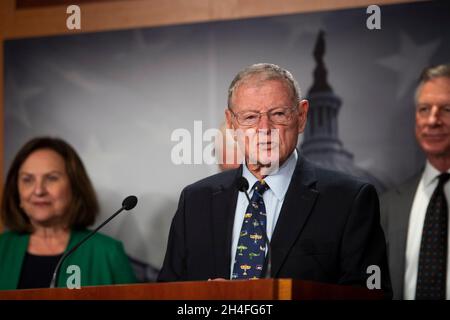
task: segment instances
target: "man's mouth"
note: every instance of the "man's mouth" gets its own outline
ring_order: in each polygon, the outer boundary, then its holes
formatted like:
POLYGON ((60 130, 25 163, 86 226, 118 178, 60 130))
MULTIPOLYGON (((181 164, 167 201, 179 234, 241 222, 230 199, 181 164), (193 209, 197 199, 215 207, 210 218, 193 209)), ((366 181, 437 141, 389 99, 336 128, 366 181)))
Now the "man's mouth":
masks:
POLYGON ((437 133, 435 134, 423 134, 423 136, 426 140, 435 141, 439 141, 447 138, 449 136, 446 134, 437 133))
POLYGON ((268 141, 269 142, 263 141, 265 142, 258 142, 257 145, 260 146, 269 146, 274 147, 278 145, 274 142, 268 141))
POLYGON ((258 143, 258 149, 261 150, 272 150, 276 149, 276 145, 273 143, 258 143))

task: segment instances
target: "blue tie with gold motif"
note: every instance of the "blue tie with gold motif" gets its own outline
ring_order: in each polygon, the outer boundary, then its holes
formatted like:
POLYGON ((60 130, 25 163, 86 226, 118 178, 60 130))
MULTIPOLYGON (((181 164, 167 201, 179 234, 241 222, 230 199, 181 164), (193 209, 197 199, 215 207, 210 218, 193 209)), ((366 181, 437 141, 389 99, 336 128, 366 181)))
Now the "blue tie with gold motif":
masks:
POLYGON ((232 279, 256 279, 260 278, 263 269, 265 258, 266 246, 263 228, 266 229, 266 208, 262 197, 264 192, 269 189, 264 180, 256 182, 253 188, 254 190, 250 203, 246 210, 238 242, 232 276, 232 279))

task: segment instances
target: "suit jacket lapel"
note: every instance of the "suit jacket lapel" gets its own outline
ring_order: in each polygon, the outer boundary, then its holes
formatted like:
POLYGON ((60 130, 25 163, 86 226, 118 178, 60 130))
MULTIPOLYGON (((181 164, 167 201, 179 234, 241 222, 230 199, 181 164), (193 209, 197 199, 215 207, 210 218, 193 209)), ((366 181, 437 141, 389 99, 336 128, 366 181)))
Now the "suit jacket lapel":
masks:
POLYGON ((301 232, 307 219, 311 212, 312 208, 319 193, 314 187, 316 180, 314 166, 301 156, 299 156, 296 168, 294 172, 282 206, 278 220, 271 240, 272 260, 272 276, 276 277, 291 248, 301 232))
POLYGON ((395 253, 395 256, 391 255, 390 257, 393 261, 393 265, 398 267, 399 272, 397 275, 393 275, 392 281, 400 281, 400 290, 401 296, 403 296, 404 284, 405 262, 407 238, 409 221, 411 210, 418 184, 421 178, 421 174, 419 174, 403 185, 398 190, 399 195, 398 200, 392 204, 392 213, 391 217, 392 221, 388 224, 390 229, 389 234, 389 251, 395 253))
POLYGON ((236 178, 242 175, 242 166, 236 171, 236 175, 230 175, 231 179, 220 185, 212 192, 212 208, 211 212, 212 226, 212 232, 213 240, 212 244, 215 265, 216 277, 230 278, 231 251, 233 226, 237 200, 238 196, 238 191, 235 185, 236 178))

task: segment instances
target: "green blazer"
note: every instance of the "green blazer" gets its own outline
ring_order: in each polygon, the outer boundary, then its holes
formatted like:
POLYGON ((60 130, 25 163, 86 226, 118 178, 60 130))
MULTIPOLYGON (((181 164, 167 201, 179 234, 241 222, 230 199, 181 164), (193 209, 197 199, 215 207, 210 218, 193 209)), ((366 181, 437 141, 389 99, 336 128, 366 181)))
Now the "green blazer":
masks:
MULTIPOLYGON (((58 287, 66 287, 67 278, 71 275, 66 273, 68 266, 73 265, 79 266, 81 271, 81 286, 107 285, 116 284, 133 283, 137 282, 130 263, 125 253, 122 243, 105 235, 97 233, 84 243, 73 253, 65 260, 61 267, 58 279, 58 287)), ((20 278, 23 260, 28 247, 30 234, 13 232, 6 232, 0 235, 0 290, 13 290, 17 288, 20 278)), ((66 252, 74 246, 85 236, 90 232, 87 230, 72 230, 66 252)))

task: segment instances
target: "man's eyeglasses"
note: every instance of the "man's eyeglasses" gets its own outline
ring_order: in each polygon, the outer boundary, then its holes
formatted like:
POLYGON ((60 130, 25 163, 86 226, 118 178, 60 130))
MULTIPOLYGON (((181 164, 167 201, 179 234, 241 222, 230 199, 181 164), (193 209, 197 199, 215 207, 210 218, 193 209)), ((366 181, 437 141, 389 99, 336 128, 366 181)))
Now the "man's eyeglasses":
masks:
POLYGON ((246 111, 239 112, 235 113, 230 108, 230 111, 239 124, 243 126, 254 126, 258 124, 263 114, 267 114, 268 118, 273 124, 282 125, 289 123, 292 120, 294 112, 298 109, 295 105, 294 107, 282 107, 273 109, 266 112, 246 111))

